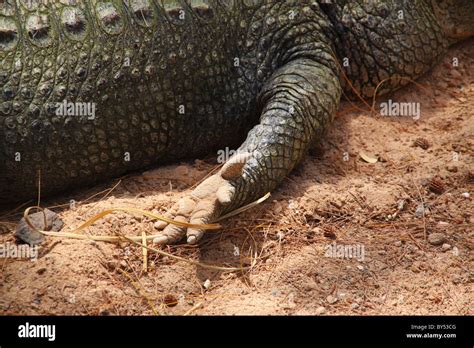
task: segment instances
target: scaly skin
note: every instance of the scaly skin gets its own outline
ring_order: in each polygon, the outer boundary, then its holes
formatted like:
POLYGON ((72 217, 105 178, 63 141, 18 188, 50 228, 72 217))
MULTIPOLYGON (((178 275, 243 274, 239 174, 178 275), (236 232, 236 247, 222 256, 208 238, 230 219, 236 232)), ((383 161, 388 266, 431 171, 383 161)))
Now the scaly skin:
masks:
MULTIPOLYGON (((41 189, 44 196, 112 177, 155 164, 203 154, 237 144, 247 137, 235 156, 223 168, 175 205, 168 215, 178 220, 196 223, 206 223, 273 190, 302 158, 309 145, 318 138, 333 118, 343 91, 352 92, 340 68, 346 60, 350 65, 343 70, 360 96, 371 97, 380 81, 390 77, 378 93, 390 92, 425 73, 437 62, 451 42, 472 35, 474 6, 471 0, 456 0, 456 8, 447 0, 389 0, 357 1, 263 0, 179 0, 80 1, 78 5, 63 5, 69 1, 53 1, 27 7, 18 0, 0 4, 0 202, 24 200, 36 195, 37 173, 41 169, 41 189), (96 117, 56 115, 56 104, 64 101, 95 103, 96 117)), ((187 234, 188 242, 195 243, 202 237, 202 230, 165 226, 157 243, 173 243, 187 234)))

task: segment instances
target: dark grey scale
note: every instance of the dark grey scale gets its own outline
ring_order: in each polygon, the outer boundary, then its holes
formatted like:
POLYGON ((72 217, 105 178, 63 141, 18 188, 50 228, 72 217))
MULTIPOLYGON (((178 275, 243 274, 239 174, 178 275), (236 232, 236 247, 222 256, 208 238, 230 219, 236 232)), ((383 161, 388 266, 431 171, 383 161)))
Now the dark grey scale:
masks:
POLYGON ((57 74, 56 75, 59 79, 63 79, 67 78, 68 74, 68 70, 65 66, 61 67, 57 70, 57 74))
POLYGON ((12 102, 5 102, 0 104, 0 115, 2 116, 6 116, 10 114, 12 110, 12 102))
MULTIPOLYGON (((29 73, 30 79, 34 81, 39 81, 40 78, 42 74, 42 69, 38 67, 34 67, 29 73)), ((46 66, 46 62, 44 65, 46 66)))
POLYGON ((54 116, 56 115, 56 104, 54 103, 48 102, 44 104, 43 105, 43 112, 42 110, 43 115, 54 116))
POLYGON ((68 90, 66 86, 64 85, 57 85, 55 89, 55 93, 57 97, 57 98, 62 99, 65 97, 68 90))
MULTIPOLYGON (((81 93, 86 96, 88 96, 92 95, 95 89, 95 85, 89 82, 87 82, 82 86, 81 93)), ((89 98, 88 99, 89 101, 89 98)))
POLYGON ((87 75, 87 69, 83 66, 81 66, 76 69, 75 73, 78 79, 81 80, 81 81, 86 79, 87 75))
POLYGON ((99 59, 97 57, 92 64, 91 66, 91 70, 93 73, 97 73, 101 70, 102 66, 102 65, 99 59))
POLYGON ((32 103, 28 109, 28 114, 27 112, 29 118, 35 119, 39 117, 41 113, 41 110, 37 105, 33 104, 32 103))
POLYGON ((0 17, 0 50, 11 50, 15 48, 18 41, 18 29, 16 24, 11 18, 5 17, 0 17))
POLYGON ((32 43, 39 46, 44 47, 48 46, 53 42, 51 26, 50 27, 49 19, 47 15, 42 14, 40 15, 30 15, 27 20, 26 25, 26 29, 29 37, 32 43))
POLYGON ((370 31, 367 36, 369 41, 377 48, 381 50, 384 49, 385 39, 379 35, 379 34, 374 31, 370 31))
POLYGON ((152 64, 148 64, 145 68, 144 71, 146 76, 149 77, 153 77, 156 72, 156 66, 152 64))
POLYGON ((97 85, 97 87, 102 88, 106 87, 108 82, 106 78, 102 77, 98 79, 96 83, 97 85))
POLYGON ((8 143, 12 144, 16 144, 18 136, 17 135, 15 131, 10 130, 6 130, 5 133, 5 141, 8 143))
POLYGON ((102 28, 109 34, 115 35, 121 33, 124 27, 123 19, 117 8, 110 2, 99 2, 96 6, 96 11, 99 22, 102 28))
POLYGON ((89 52, 88 52, 83 51, 79 53, 79 65, 84 65, 88 64, 89 58, 89 52))
POLYGON ((10 85, 7 85, 3 87, 3 97, 5 101, 14 99, 15 95, 15 91, 14 90, 10 85))
POLYGON ((83 11, 78 7, 65 7, 61 14, 61 21, 68 36, 70 38, 74 40, 80 41, 84 39, 87 33, 87 29, 88 25, 83 11))
POLYGON ((5 124, 6 128, 12 130, 16 128, 17 124, 17 120, 13 116, 5 118, 4 126, 5 124))

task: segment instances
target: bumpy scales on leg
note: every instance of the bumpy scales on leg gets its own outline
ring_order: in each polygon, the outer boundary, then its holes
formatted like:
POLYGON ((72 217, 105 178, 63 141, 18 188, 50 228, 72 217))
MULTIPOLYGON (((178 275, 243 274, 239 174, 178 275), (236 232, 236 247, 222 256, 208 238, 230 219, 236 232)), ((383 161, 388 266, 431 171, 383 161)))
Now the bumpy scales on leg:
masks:
MULTIPOLYGON (((207 179, 188 196, 180 200, 171 210, 169 216, 174 216, 177 220, 194 223, 209 223, 224 213, 243 205, 262 196, 276 187, 302 158, 309 145, 322 131, 332 118, 339 102, 340 86, 334 69, 327 66, 331 59, 328 46, 327 52, 320 48, 314 51, 314 59, 308 56, 299 58, 297 52, 295 60, 291 60, 279 69, 270 77, 263 90, 259 100, 263 107, 260 123, 251 130, 246 141, 239 149, 239 153, 227 162, 219 173, 207 179), (326 65, 317 61, 324 59, 326 65)), ((181 227, 163 224, 165 228, 161 237, 154 240, 159 243, 172 243, 181 239, 186 231, 181 227)), ((202 236, 204 231, 189 228, 187 232, 187 243, 196 243, 202 236)))

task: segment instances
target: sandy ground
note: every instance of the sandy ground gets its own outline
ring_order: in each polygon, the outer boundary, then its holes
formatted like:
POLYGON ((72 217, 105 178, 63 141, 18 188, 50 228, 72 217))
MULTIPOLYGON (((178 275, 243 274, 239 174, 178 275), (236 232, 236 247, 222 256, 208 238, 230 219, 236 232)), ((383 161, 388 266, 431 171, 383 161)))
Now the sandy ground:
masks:
MULTIPOLYGON (((147 272, 143 271, 142 249, 138 246, 48 237, 40 249, 37 261, 12 258, 0 258, 0 314, 138 315, 278 314, 283 315, 474 314, 473 297, 473 181, 474 39, 451 49, 443 63, 418 82, 423 87, 411 86, 389 97, 395 101, 420 102, 422 115, 418 121, 408 117, 383 117, 372 114, 363 103, 356 109, 348 103, 343 104, 334 125, 325 137, 267 201, 256 208, 225 221, 222 230, 208 232, 198 247, 182 245, 162 248, 173 255, 213 265, 237 267, 253 264, 251 270, 231 272, 206 269, 149 251, 147 272), (431 144, 426 150, 413 144, 419 137, 431 144), (360 152, 379 159, 377 163, 369 163, 360 158, 360 152), (459 58, 459 67, 452 68, 452 57, 459 58), (339 253, 342 245, 347 254, 339 253)), ((43 206, 62 206, 51 209, 60 213, 66 224, 65 230, 78 226, 96 213, 111 207, 136 207, 162 213, 216 166, 215 155, 205 159, 163 167, 126 177, 111 191, 118 180, 43 202, 43 206), (69 209, 68 201, 77 200, 76 209, 69 209)), ((85 231, 92 235, 114 235, 114 230, 128 235, 153 234, 153 222, 123 213, 106 216, 85 231)), ((15 243, 12 233, 23 209, 17 214, 1 212, 0 245, 15 243)))

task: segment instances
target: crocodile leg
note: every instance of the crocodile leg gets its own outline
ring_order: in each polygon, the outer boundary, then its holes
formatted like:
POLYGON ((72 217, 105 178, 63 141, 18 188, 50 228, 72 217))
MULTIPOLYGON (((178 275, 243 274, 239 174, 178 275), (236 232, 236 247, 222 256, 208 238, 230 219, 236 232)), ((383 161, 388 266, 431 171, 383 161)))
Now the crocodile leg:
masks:
MULTIPOLYGON (((168 212, 168 216, 180 221, 195 223, 210 223, 221 215, 255 200, 274 189, 291 171, 302 158, 309 145, 319 136, 332 119, 338 106, 341 92, 336 66, 329 49, 320 47, 317 51, 291 60, 275 71, 262 89, 259 98, 261 113, 260 123, 251 130, 235 156, 224 165, 221 171, 206 180, 187 196, 183 198, 168 212)), ((161 224, 164 229, 159 237, 155 238, 155 243, 163 244, 174 243, 187 235, 187 243, 197 243, 205 231, 191 228, 187 229, 173 225, 161 224)))

